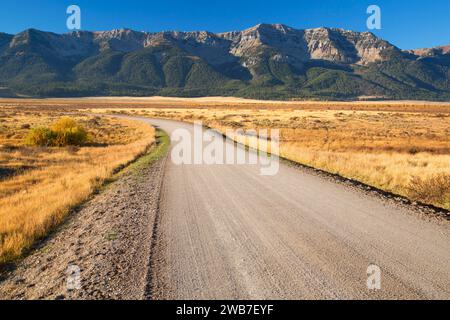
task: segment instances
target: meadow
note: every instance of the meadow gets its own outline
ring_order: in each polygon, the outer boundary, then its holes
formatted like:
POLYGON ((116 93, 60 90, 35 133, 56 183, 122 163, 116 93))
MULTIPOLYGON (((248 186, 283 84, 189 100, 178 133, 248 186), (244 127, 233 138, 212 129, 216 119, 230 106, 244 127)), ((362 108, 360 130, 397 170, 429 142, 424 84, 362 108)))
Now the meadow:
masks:
POLYGON ((76 115, 69 116, 88 132, 89 139, 85 145, 79 146, 72 145, 61 147, 31 146, 26 143, 26 138, 33 128, 49 127, 66 116, 58 111, 27 110, 19 108, 0 106, 0 264, 11 261, 19 257, 39 239, 45 236, 63 221, 73 208, 85 201, 120 169, 146 152, 155 140, 155 130, 143 123, 114 118, 76 115))

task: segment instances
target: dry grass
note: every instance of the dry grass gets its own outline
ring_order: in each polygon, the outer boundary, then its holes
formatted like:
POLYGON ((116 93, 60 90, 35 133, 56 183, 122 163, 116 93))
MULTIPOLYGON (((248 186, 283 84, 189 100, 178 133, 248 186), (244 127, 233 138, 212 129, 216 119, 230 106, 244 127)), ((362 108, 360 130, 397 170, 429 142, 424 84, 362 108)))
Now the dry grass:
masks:
POLYGON ((113 175, 116 169, 128 163, 147 150, 150 144, 154 142, 154 129, 144 124, 125 120, 80 116, 75 117, 89 132, 94 143, 85 147, 48 148, 28 147, 23 144, 24 138, 31 127, 51 124, 62 115, 55 113, 32 112, 0 107, 0 264, 9 261, 21 255, 24 250, 32 245, 35 240, 44 236, 62 221, 71 209, 87 198, 100 186, 113 175))
POLYGON ((202 120, 204 124, 224 132, 228 128, 259 129, 281 129, 280 153, 285 158, 365 183, 387 191, 429 204, 450 209, 450 185, 446 179, 435 177, 450 176, 450 114, 426 112, 354 111, 284 109, 210 108, 175 108, 131 108, 97 109, 93 111, 100 112, 132 113, 151 117, 168 118, 186 121, 202 120), (437 185, 425 192, 421 185, 437 185))
POLYGON ((450 203, 450 174, 440 173, 426 178, 422 178, 415 175, 411 180, 409 188, 409 196, 413 199, 420 200, 429 203, 439 203, 443 198, 448 207, 450 203))
POLYGON ((209 108, 242 109, 258 110, 262 109, 275 110, 281 109, 312 110, 332 110, 343 111, 341 110, 404 112, 441 113, 450 113, 450 102, 403 101, 383 101, 361 102, 328 102, 306 101, 264 101, 226 97, 188 98, 148 97, 97 97, 93 98, 72 98, 50 99, 10 99, 0 98, 0 106, 7 107, 17 107, 44 110, 63 110, 102 108, 128 108, 131 106, 135 108, 188 108, 192 109, 199 108, 209 108))

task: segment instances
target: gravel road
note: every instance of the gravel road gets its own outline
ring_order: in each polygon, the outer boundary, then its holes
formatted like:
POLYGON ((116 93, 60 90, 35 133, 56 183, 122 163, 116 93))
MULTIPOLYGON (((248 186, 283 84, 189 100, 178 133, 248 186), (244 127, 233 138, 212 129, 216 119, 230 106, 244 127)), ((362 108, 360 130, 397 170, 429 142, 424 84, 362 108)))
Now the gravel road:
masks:
MULTIPOLYGON (((412 206, 405 206, 367 193, 357 188, 333 181, 306 169, 300 169, 282 163, 276 176, 260 176, 259 165, 177 165, 168 159, 161 199, 156 243, 150 289, 146 297, 156 299, 431 299, 450 299, 450 228, 447 220, 428 217, 412 206), (367 269, 371 264, 381 268, 381 290, 369 290, 367 286, 367 269)), ((163 120, 146 120, 170 134, 180 128, 193 132, 193 125, 163 120)))

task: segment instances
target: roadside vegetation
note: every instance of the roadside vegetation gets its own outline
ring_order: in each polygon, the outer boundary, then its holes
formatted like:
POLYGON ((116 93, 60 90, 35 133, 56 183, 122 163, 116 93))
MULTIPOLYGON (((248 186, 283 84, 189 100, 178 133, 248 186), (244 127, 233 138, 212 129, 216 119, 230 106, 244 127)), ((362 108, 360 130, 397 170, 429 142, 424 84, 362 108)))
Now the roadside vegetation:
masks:
MULTIPOLYGON (((281 136, 280 147, 281 156, 290 160, 356 180, 383 190, 407 197, 412 200, 450 209, 450 112, 442 112, 416 111, 421 108, 411 106, 412 112, 408 112, 407 106, 403 111, 385 111, 387 107, 379 105, 384 111, 366 111, 362 105, 354 110, 335 110, 326 104, 322 109, 309 110, 302 108, 259 108, 231 107, 227 108, 215 107, 180 108, 120 108, 110 109, 105 112, 129 113, 152 117, 175 119, 189 122, 202 121, 206 125, 225 133, 226 128, 243 129, 280 129, 281 136)), ((101 112, 101 108, 94 111, 101 112)))
POLYGON ((0 264, 16 259, 37 240, 43 237, 64 220, 70 210, 84 201, 113 176, 116 171, 146 152, 155 140, 155 130, 146 124, 122 119, 79 115, 68 117, 56 112, 29 111, 13 108, 0 108, 0 264))

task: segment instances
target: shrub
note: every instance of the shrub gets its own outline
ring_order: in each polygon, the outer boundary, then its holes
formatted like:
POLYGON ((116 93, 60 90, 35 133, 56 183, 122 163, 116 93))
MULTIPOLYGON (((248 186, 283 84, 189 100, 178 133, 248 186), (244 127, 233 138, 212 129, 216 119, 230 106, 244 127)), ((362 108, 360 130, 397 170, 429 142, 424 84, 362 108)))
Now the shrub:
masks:
POLYGON ((54 145, 59 147, 68 146, 80 146, 84 144, 88 141, 88 134, 86 130, 73 119, 66 117, 62 117, 51 127, 56 134, 54 145))
POLYGON ((63 117, 54 123, 51 129, 44 127, 33 128, 25 138, 25 142, 27 145, 38 146, 53 146, 57 147, 72 146, 80 146, 88 142, 89 138, 87 131, 73 119, 67 117, 63 117))
POLYGON ((84 144, 88 141, 88 136, 86 131, 82 128, 77 127, 75 128, 66 129, 61 131, 56 131, 56 137, 54 141, 54 146, 62 147, 65 146, 80 146, 84 144))
POLYGON ((56 137, 56 136, 55 132, 54 132, 48 128, 44 127, 38 127, 30 130, 30 131, 25 138, 25 144, 32 146, 40 146, 45 147, 52 146, 56 137))

